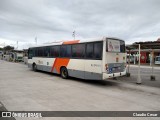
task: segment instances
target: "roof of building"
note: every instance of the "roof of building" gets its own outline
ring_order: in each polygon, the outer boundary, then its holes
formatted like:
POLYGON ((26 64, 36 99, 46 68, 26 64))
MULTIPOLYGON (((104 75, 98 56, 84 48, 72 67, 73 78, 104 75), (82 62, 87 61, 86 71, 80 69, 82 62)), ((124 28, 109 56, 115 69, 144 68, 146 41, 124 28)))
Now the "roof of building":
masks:
POLYGON ((160 49, 160 41, 148 41, 146 42, 136 42, 130 45, 126 45, 126 49, 130 50, 133 49, 137 49, 139 44, 141 45, 141 49, 160 49))

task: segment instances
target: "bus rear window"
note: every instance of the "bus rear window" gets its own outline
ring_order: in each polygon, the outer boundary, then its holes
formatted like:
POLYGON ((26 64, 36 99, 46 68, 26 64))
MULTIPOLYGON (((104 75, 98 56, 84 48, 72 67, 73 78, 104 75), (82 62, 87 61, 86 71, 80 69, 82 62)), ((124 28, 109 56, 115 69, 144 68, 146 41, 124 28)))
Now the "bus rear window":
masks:
POLYGON ((106 52, 120 52, 125 53, 125 42, 121 40, 111 39, 107 39, 106 44, 106 52))
POLYGON ((125 42, 124 41, 120 41, 120 52, 125 53, 125 42))

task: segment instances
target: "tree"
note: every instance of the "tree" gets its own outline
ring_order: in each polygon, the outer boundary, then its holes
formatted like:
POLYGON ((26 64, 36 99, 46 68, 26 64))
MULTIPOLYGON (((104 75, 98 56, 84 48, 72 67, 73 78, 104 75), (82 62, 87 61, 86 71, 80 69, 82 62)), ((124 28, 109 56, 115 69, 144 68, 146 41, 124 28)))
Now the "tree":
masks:
POLYGON ((3 50, 3 48, 0 48, 0 50, 3 50))
POLYGON ((8 46, 10 45, 6 46, 3 48, 5 51, 14 50, 14 47, 12 46, 8 46))

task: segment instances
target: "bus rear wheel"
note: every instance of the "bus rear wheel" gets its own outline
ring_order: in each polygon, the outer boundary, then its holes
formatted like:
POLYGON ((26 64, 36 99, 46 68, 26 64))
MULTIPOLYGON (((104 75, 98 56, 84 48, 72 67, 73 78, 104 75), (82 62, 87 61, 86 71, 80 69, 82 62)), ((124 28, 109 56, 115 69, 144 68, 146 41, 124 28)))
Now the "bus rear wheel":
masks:
POLYGON ((67 79, 68 77, 68 72, 66 68, 67 67, 62 67, 60 71, 61 76, 63 79, 67 79))
POLYGON ((35 71, 36 73, 37 69, 37 65, 35 63, 32 65, 33 71, 35 71))

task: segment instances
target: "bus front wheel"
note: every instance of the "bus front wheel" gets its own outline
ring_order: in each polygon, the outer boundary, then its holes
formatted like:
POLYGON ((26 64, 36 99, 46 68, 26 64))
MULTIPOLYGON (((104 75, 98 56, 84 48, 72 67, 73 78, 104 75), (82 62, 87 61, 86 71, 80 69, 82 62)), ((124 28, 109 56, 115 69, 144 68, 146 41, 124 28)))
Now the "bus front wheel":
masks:
POLYGON ((68 72, 66 68, 64 67, 62 67, 60 71, 61 76, 63 79, 67 79, 68 77, 68 72))

